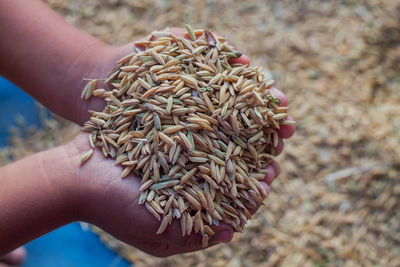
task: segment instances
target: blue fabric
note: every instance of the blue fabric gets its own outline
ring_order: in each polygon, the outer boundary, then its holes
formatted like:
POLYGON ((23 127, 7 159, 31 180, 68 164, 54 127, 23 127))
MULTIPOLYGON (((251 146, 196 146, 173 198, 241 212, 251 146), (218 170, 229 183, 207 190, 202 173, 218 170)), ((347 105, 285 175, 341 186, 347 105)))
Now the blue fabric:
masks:
POLYGON ((26 245, 28 256, 26 263, 21 266, 24 267, 35 267, 39 266, 44 267, 51 267, 55 266, 60 267, 102 267, 100 266, 125 267, 130 265, 123 259, 105 247, 99 240, 99 237, 89 231, 83 231, 81 227, 78 223, 72 223, 56 230, 31 242, 26 245))
MULTIPOLYGON (((89 267, 93 266, 100 267, 126 267, 131 265, 128 262, 122 259, 115 253, 108 249, 100 242, 98 237, 89 231, 84 231, 78 223, 72 223, 56 230, 31 242, 26 245, 27 253, 27 260, 21 267, 89 267)), ((0 76, 0 114, 4 114, 0 118, 0 146, 7 145, 8 130, 10 126, 15 125, 15 118, 18 114, 24 117, 28 126, 35 125, 40 127, 40 122, 35 102, 30 96, 8 81, 0 76)))
POLYGON ((2 115, 0 117, 0 146, 5 146, 7 143, 7 138, 9 134, 9 130, 10 126, 15 125, 15 120, 18 114, 19 115, 23 116, 29 125, 36 125, 40 126, 40 123, 38 114, 36 111, 36 105, 34 100, 30 96, 10 82, 0 76, 0 110, 2 115))

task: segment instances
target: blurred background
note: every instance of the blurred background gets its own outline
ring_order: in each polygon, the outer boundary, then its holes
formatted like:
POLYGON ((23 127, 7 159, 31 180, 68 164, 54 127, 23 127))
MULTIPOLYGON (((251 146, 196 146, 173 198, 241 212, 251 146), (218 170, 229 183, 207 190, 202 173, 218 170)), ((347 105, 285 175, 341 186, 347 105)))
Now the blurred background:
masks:
MULTIPOLYGON (((297 122, 297 131, 294 137, 286 142, 283 154, 279 158, 283 172, 274 183, 266 203, 249 223, 243 234, 236 235, 232 243, 195 253, 162 259, 151 257, 117 241, 96 229, 106 245, 137 266, 396 266, 400 266, 400 126, 400 2, 396 0, 354 1, 335 0, 329 1, 251 1, 235 0, 231 1, 201 0, 178 1, 134 0, 45 0, 49 5, 73 25, 113 45, 118 45, 130 42, 155 30, 171 26, 181 27, 188 22, 195 28, 208 28, 225 36, 238 48, 250 56, 253 65, 263 65, 263 70, 277 81, 277 86, 286 93, 289 100, 289 112, 297 122)), ((35 152, 67 142, 79 131, 78 127, 53 116, 44 120, 41 129, 31 130, 27 127, 15 126, 7 147, 2 150, 1 157, 3 164, 35 152)), ((105 261, 100 266, 111 266, 105 261)), ((1 102, 10 101, 2 96, 1 102)))

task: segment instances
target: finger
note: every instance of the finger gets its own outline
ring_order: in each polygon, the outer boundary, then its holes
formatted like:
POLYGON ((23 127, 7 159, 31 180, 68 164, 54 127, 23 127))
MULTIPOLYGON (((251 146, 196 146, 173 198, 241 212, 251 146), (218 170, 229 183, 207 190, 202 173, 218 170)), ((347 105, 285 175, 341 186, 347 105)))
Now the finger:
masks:
MULTIPOLYGON (((270 191, 270 186, 273 181, 279 176, 280 172, 280 167, 278 163, 274 160, 273 160, 267 168, 267 172, 264 178, 264 180, 260 181, 261 185, 263 186, 266 193, 267 194, 262 193, 262 198, 265 199, 270 191)), ((257 205, 250 208, 249 209, 250 213, 253 214, 261 207, 258 205, 257 205)))
POLYGON ((209 244, 214 245, 220 243, 228 243, 232 240, 234 232, 231 226, 228 225, 224 223, 223 223, 218 226, 213 225, 211 228, 215 231, 215 235, 211 236, 210 239, 209 244))
MULTIPOLYGON (((189 37, 185 35, 186 31, 182 28, 174 27, 168 27, 160 31, 163 32, 169 32, 179 37, 184 37, 188 38, 189 37)), ((137 39, 134 43, 134 47, 135 47, 141 50, 143 50, 147 47, 145 45, 140 43, 141 41, 148 40, 150 36, 150 34, 137 39)), ((120 58, 128 54, 129 53, 133 52, 133 47, 131 43, 129 43, 121 47, 121 54, 120 58)), ((156 37, 152 37, 152 39, 150 40, 152 40, 156 37)))
POLYGON ((274 96, 279 99, 280 99, 281 103, 280 106, 285 107, 289 106, 288 105, 288 103, 286 95, 281 91, 275 87, 273 85, 270 90, 273 95, 274 96))
POLYGON ((0 258, 1 262, 12 265, 18 265, 22 264, 25 259, 26 255, 26 252, 24 248, 21 247, 11 252, 2 258, 1 259, 0 258))
MULTIPOLYGON (((270 186, 269 186, 273 181, 280 173, 280 168, 279 164, 275 161, 272 161, 270 165, 267 168, 267 172, 263 181, 260 181, 261 185, 263 186, 266 193, 268 194, 270 191, 270 186)), ((260 206, 258 205, 249 209, 250 213, 253 214, 258 210, 260 206)), ((264 199, 268 196, 262 193, 262 198, 264 199)))
POLYGON ((278 175, 279 177, 280 171, 280 167, 278 163, 274 160, 273 160, 269 166, 267 168, 267 173, 265 176, 265 177, 264 181, 269 185, 275 180, 278 175))
POLYGON ((265 181, 261 181, 261 185, 262 185, 264 189, 267 194, 267 195, 264 195, 262 192, 262 196, 264 200, 267 196, 270 191, 270 187, 269 186, 265 181))
POLYGON ((186 30, 182 28, 176 27, 168 27, 163 30, 163 31, 170 32, 177 36, 182 37, 188 38, 188 39, 190 38, 186 30))
POLYGON ((246 54, 242 54, 241 56, 237 58, 233 58, 228 61, 230 62, 228 63, 233 64, 237 63, 245 65, 250 65, 250 59, 246 54))
MULTIPOLYGON (((296 128, 296 126, 294 125, 281 125, 279 130, 278 133, 280 137, 284 138, 288 138, 292 137, 295 132, 296 128)), ((280 99, 281 103, 280 106, 286 107, 287 105, 288 107, 288 102, 287 98, 285 94, 275 87, 272 87, 271 89, 271 93, 276 97, 280 99)), ((293 119, 290 115, 286 120, 293 121, 293 119)))
MULTIPOLYGON (((280 125, 280 129, 278 130, 278 134, 281 138, 285 138, 285 139, 289 138, 293 136, 296 130, 296 125, 292 124, 293 125, 280 125)), ((284 120, 293 121, 293 118, 291 116, 287 116, 289 117, 284 120)))
POLYGON ((283 138, 278 138, 278 143, 276 147, 274 147, 274 155, 277 156, 282 152, 284 147, 284 143, 282 139, 283 138))

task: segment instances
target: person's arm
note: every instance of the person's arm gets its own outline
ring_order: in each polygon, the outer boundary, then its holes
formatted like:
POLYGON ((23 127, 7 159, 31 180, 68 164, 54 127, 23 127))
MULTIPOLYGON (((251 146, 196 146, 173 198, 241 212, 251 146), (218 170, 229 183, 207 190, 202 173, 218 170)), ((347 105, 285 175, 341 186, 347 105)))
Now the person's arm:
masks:
MULTIPOLYGON (((3 39, 0 43, 0 73, 23 89, 52 111, 63 117, 80 124, 84 123, 89 117, 88 109, 101 110, 104 104, 103 100, 96 98, 92 98, 87 101, 82 101, 79 97, 86 82, 81 78, 105 78, 108 72, 114 68, 117 60, 133 51, 133 43, 117 47, 109 45, 85 33, 69 24, 40 0, 18 1, 0 0, 0 35, 3 39)), ((168 28, 164 31, 169 31, 179 36, 183 36, 186 31, 180 28, 168 28)), ((244 54, 233 61, 249 65, 250 59, 244 54)))
MULTIPOLYGON (((202 249, 201 240, 201 235, 195 234, 182 236, 179 221, 174 221, 162 235, 156 235, 159 223, 143 206, 138 204, 140 180, 133 175, 125 179, 121 179, 122 166, 116 166, 113 159, 106 159, 97 148, 86 164, 80 165, 81 156, 91 149, 87 134, 81 134, 71 142, 63 146, 39 153, 6 166, 0 168, 1 183, 0 190, 0 257, 31 240, 69 222, 81 220, 98 226, 117 238, 150 254, 158 256, 168 256, 202 249)), ((210 246, 231 240, 234 230, 228 225, 212 226, 216 234, 209 242, 210 246)), ((267 188, 279 174, 279 165, 274 161, 268 168, 268 172, 262 184, 267 188)), ((281 135, 291 136, 294 132, 294 128, 285 128, 281 135)), ((285 96, 276 92, 276 96, 280 98, 282 105, 286 105, 287 101, 285 96)), ((275 151, 277 155, 283 150, 283 142, 279 142, 275 151)))
MULTIPOLYGON (((156 234, 160 222, 149 214, 144 206, 138 204, 140 181, 135 175, 121 180, 121 166, 115 166, 113 159, 105 159, 99 150, 95 150, 90 160, 83 165, 79 164, 81 157, 90 147, 87 134, 80 134, 74 141, 62 146, 36 154, 0 168, 1 183, 0 190, 0 267, 3 256, 22 245, 65 224, 75 221, 84 221, 95 225, 105 230, 117 238, 150 254, 157 256, 166 256, 199 250, 203 248, 201 244, 201 235, 197 234, 182 236, 179 221, 174 221, 162 235, 156 234)), ((232 227, 222 224, 212 227, 216 233, 209 242, 210 246, 223 242, 228 242, 232 237, 232 227)))
POLYGON ((34 239, 63 225, 76 220, 77 214, 76 208, 79 199, 75 183, 75 171, 71 166, 65 151, 65 146, 61 146, 47 151, 36 154, 0 168, 1 185, 0 188, 0 257, 20 246, 34 239))
MULTIPOLYGON (((145 208, 138 203, 140 180, 134 177, 121 180, 121 166, 114 166, 114 161, 103 157, 100 151, 96 149, 90 161, 80 167, 79 160, 82 155, 89 150, 87 136, 83 134, 67 145, 29 157, 0 169, 1 182, 0 193, 0 256, 33 239, 64 224, 76 220, 82 220, 97 225, 118 238, 152 255, 165 256, 202 249, 201 236, 194 234, 184 237, 180 234, 179 223, 175 221, 168 230, 161 235, 155 235, 159 222, 147 212, 145 208)), ((0 74, 12 81, 59 115, 78 123, 84 122, 88 117, 88 109, 101 108, 102 102, 95 98, 85 102, 80 99, 81 92, 84 82, 82 78, 102 78, 113 68, 115 61, 133 50, 132 44, 119 47, 109 46, 67 24, 44 4, 38 0, 24 1, 14 1, 0 0, 0 36, 8 36, 0 41, 0 74)), ((214 245, 220 242, 228 242, 232 237, 232 228, 221 224, 213 230, 217 233, 209 244, 214 245)), ((279 173, 278 164, 272 164, 264 182, 269 185, 279 173)), ((294 126, 281 127, 280 136, 284 138, 294 134, 294 126)), ((243 55, 235 60, 247 65, 250 61, 247 56, 243 55)), ((183 35, 183 29, 168 29, 177 35, 183 35)), ((274 94, 281 99, 282 105, 287 103, 284 94, 274 94)))
POLYGON ((54 112, 66 118, 76 122, 82 122, 77 104, 81 102, 80 93, 84 83, 82 77, 88 77, 97 72, 97 63, 100 56, 104 60, 108 55, 110 46, 74 27, 68 23, 40 0, 19 1, 0 0, 0 75, 4 76, 34 97, 54 112))

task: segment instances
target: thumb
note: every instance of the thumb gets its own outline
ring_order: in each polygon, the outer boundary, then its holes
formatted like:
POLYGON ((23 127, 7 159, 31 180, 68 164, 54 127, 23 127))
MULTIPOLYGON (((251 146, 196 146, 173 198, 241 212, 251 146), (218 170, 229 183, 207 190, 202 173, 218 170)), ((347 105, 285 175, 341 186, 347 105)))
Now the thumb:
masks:
POLYGON ((1 262, 12 265, 18 265, 22 264, 25 259, 26 255, 26 252, 24 248, 20 247, 21 248, 16 249, 0 259, 0 263, 1 262))
POLYGON ((227 224, 223 223, 219 224, 221 225, 210 227, 214 230, 215 234, 212 236, 210 238, 209 244, 210 246, 221 243, 228 243, 232 240, 234 232, 232 227, 227 224))

